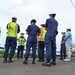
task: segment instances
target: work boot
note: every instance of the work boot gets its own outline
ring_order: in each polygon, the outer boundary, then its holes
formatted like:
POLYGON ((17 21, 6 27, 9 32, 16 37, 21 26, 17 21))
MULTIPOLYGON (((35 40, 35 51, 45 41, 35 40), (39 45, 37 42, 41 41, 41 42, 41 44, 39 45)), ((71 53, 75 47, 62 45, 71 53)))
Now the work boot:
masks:
POLYGON ((32 63, 33 64, 35 64, 35 58, 33 58, 32 63))
POLYGON ((59 60, 62 60, 64 58, 59 58, 59 60))
POLYGON ((28 64, 28 58, 25 58, 24 62, 22 63, 24 64, 28 64))
POLYGON ((52 65, 56 65, 56 62, 51 62, 52 65))
POLYGON ((56 65, 56 61, 54 59, 51 63, 52 65, 56 65))
POLYGON ((11 57, 10 59, 9 57, 8 63, 12 63, 13 62, 11 57))
POLYGON ((19 57, 16 58, 19 59, 19 57))
POLYGON ((66 57, 63 58, 66 59, 66 57))
POLYGON ((44 62, 44 58, 43 57, 41 61, 44 62))
POLYGON ((4 59, 3 63, 7 63, 7 58, 4 58, 4 59))
POLYGON ((43 65, 41 66, 46 66, 50 67, 51 65, 51 63, 49 62, 45 62, 41 64, 43 65))
POLYGON ((23 57, 20 57, 20 59, 23 59, 23 57))
POLYGON ((36 61, 41 62, 41 59, 40 58, 36 61))
POLYGON ((51 67, 51 63, 50 60, 45 61, 47 62, 42 63, 42 66, 46 66, 51 67))

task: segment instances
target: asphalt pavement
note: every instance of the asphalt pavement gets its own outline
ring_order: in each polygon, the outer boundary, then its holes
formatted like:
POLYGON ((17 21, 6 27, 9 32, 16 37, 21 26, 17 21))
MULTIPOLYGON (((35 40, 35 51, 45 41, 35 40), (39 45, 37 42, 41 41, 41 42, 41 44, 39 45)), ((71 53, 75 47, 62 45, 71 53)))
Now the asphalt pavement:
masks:
POLYGON ((58 60, 58 59, 57 57, 57 62, 56 66, 53 66, 53 65, 50 67, 42 66, 42 62, 38 62, 36 58, 36 63, 34 66, 32 63, 32 58, 29 58, 28 63, 27 65, 22 64, 24 59, 21 59, 13 58, 13 61, 15 62, 11 63, 3 63, 3 58, 0 58, 0 75, 75 75, 75 57, 72 57, 72 58, 71 62, 65 62, 62 60, 58 60))

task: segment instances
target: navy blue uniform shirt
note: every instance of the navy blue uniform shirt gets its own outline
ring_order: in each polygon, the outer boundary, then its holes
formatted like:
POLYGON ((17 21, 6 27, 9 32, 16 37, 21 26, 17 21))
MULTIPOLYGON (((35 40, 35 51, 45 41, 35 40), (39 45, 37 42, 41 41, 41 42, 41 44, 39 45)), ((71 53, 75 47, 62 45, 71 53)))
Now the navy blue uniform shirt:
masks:
POLYGON ((61 42, 63 42, 66 35, 62 36, 62 38, 61 42))
POLYGON ((40 29, 37 25, 33 24, 32 24, 28 26, 26 30, 28 33, 27 43, 28 42, 37 42, 37 35, 40 34, 40 29))
POLYGON ((46 24, 45 25, 47 29, 46 37, 48 38, 55 39, 57 30, 58 24, 58 23, 54 18, 50 18, 46 20, 46 24))
MULTIPOLYGON (((66 35, 62 36, 61 44, 63 42, 66 35)), ((65 43, 64 43, 60 46, 65 46, 65 43)))

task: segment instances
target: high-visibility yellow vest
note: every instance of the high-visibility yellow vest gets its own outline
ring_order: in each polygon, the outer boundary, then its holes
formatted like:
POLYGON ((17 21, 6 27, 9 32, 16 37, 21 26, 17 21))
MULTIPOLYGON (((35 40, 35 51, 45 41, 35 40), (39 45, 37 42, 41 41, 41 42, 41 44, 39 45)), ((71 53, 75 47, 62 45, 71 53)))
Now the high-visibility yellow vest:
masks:
POLYGON ((8 25, 8 29, 7 36, 12 37, 17 37, 18 25, 14 22, 10 22, 8 25))
POLYGON ((25 38, 23 38, 19 37, 18 42, 18 46, 24 46, 25 44, 25 38))
POLYGON ((41 31, 41 32, 39 36, 38 37, 38 41, 44 41, 45 36, 47 31, 44 29, 42 30, 41 31))
POLYGON ((44 39, 47 31, 47 30, 43 30, 43 37, 44 39))

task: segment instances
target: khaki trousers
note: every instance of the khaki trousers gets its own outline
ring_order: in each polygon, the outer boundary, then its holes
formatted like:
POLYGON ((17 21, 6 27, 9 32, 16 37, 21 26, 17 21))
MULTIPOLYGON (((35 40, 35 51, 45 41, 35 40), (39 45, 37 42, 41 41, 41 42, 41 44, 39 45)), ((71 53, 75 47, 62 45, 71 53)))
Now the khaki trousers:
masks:
POLYGON ((67 58, 71 59, 71 44, 66 44, 66 50, 67 58))

